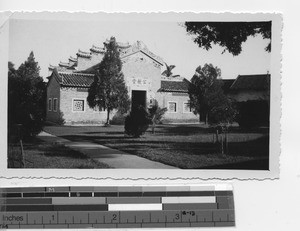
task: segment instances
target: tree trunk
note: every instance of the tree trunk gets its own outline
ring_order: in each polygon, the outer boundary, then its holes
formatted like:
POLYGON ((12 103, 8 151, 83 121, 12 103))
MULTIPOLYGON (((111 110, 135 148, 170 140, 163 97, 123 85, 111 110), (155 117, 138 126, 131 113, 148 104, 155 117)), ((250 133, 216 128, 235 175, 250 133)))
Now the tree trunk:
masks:
POLYGON ((107 109, 107 118, 106 125, 110 125, 110 111, 111 110, 107 109))
POLYGON ((225 141, 226 149, 225 153, 226 152, 225 154, 229 154, 228 145, 228 130, 226 130, 225 137, 225 141))
POLYGON ((221 152, 223 156, 224 154, 224 143, 223 145, 224 141, 224 136, 223 138, 224 134, 222 132, 221 139, 221 152))
POLYGON ((152 123, 152 134, 155 134, 155 123, 152 123))

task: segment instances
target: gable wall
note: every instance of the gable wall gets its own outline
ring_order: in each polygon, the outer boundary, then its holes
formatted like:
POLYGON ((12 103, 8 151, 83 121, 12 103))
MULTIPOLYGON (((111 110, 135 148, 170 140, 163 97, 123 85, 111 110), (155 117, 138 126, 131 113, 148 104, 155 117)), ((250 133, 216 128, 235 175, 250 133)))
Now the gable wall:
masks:
POLYGON ((55 73, 53 73, 51 77, 47 86, 47 99, 46 106, 47 104, 46 113, 46 119, 47 121, 56 122, 59 118, 60 97, 60 86, 54 76, 55 73), (53 100, 55 98, 57 98, 57 112, 53 111, 53 100), (50 111, 49 108, 49 99, 51 99, 52 101, 52 108, 50 111))
POLYGON ((151 58, 140 52, 139 52, 122 59, 123 64, 122 69, 124 76, 126 84, 128 87, 129 95, 131 98, 131 90, 147 90, 147 101, 149 104, 150 98, 155 98, 155 94, 161 85, 161 66, 151 58))
POLYGON ((92 66, 91 61, 92 59, 91 58, 87 58, 78 56, 77 61, 77 70, 79 71, 87 69, 92 66))

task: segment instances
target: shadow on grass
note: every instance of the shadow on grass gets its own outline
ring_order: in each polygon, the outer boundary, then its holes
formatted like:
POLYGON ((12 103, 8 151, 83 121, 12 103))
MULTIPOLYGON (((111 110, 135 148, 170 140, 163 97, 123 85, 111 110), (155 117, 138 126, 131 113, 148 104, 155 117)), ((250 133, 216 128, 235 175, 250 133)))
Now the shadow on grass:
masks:
POLYGON ((67 139, 71 141, 78 142, 83 141, 90 142, 94 142, 98 140, 125 140, 132 139, 131 137, 119 136, 114 136, 102 135, 94 136, 76 135, 66 135, 62 136, 59 137, 66 139, 67 139))
MULTIPOLYGON (((159 134, 163 134, 182 135, 203 134, 210 134, 215 133, 215 128, 207 126, 208 125, 187 125, 181 124, 183 125, 158 125, 156 128, 156 133, 159 134)), ((238 126, 231 126, 229 129, 229 133, 232 134, 240 133, 242 134, 259 133, 268 134, 269 132, 269 128, 267 127, 246 128, 242 128, 238 126)))
POLYGON ((124 132, 119 131, 121 132, 111 131, 112 132, 104 131, 99 131, 95 132, 84 132, 81 134, 98 134, 113 135, 123 135, 124 137, 124 132))
MULTIPOLYGON (((86 141, 108 146, 108 147, 120 150, 128 153, 137 155, 139 153, 151 149, 159 151, 160 150, 165 150, 166 152, 179 151, 185 154, 192 155, 217 154, 221 152, 220 144, 209 142, 190 142, 186 141, 184 142, 160 140, 149 140, 145 138, 133 139, 135 138, 120 136, 93 136, 71 135, 66 136, 61 137, 71 141, 78 142, 86 141)), ((229 142, 228 147, 228 155, 234 156, 269 157, 269 136, 265 136, 259 138, 247 141, 239 142, 229 142)))
POLYGON ((269 170, 269 159, 267 158, 263 158, 265 159, 260 159, 247 161, 234 163, 218 165, 216 165, 205 167, 200 168, 202 169, 227 169, 232 170, 230 169, 241 170, 269 170))
MULTIPOLYGON (((81 127, 71 126, 59 126, 45 127, 45 131, 47 131, 58 136, 69 136, 75 134, 81 135, 85 135, 92 138, 96 135, 101 135, 109 136, 108 140, 109 139, 116 138, 111 136, 118 136, 118 138, 124 137, 124 126, 119 126, 115 125, 110 127, 93 127, 85 126, 81 127)), ((215 133, 215 129, 207 125, 199 124, 164 124, 160 125, 157 125, 155 129, 155 133, 157 136, 161 135, 174 136, 179 135, 183 136, 196 135, 206 134, 211 135, 215 133)), ((254 134, 258 133, 263 134, 269 134, 269 128, 267 127, 247 128, 247 129, 234 125, 229 128, 229 134, 254 134)), ((146 133, 147 134, 151 134, 150 127, 146 133)))
POLYGON ((75 151, 65 147, 64 145, 54 144, 56 145, 46 146, 42 147, 43 152, 44 150, 44 155, 47 156, 67 157, 69 157, 79 159, 85 159, 89 158, 85 155, 77 151, 75 151))

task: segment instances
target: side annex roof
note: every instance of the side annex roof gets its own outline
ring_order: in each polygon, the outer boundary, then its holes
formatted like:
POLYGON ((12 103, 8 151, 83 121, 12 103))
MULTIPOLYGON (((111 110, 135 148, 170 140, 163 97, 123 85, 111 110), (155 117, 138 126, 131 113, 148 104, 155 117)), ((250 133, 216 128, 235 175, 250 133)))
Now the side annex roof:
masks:
POLYGON ((230 89, 233 90, 266 90, 269 88, 270 84, 270 74, 262 74, 258 75, 239 75, 237 78, 233 83, 230 89))
POLYGON ((94 74, 77 73, 67 72, 60 72, 56 70, 58 69, 54 69, 51 76, 47 78, 55 78, 58 83, 63 87, 75 87, 88 88, 93 82, 94 78, 94 74))
POLYGON ((162 80, 161 83, 161 88, 157 91, 160 92, 173 92, 188 93, 188 90, 190 83, 187 79, 184 78, 182 81, 166 80, 162 80))

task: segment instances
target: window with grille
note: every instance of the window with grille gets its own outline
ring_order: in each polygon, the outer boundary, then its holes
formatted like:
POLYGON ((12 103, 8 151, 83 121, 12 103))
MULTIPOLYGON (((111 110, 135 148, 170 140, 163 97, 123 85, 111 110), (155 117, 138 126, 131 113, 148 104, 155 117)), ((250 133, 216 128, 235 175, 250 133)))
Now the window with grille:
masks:
POLYGON ((58 108, 57 102, 57 98, 54 98, 53 101, 53 111, 57 112, 57 106, 58 108))
POLYGON ((48 111, 52 111, 52 98, 49 98, 48 101, 48 111))
POLYGON ((84 111, 84 100, 74 99, 73 102, 73 111, 84 111))
POLYGON ((183 112, 187 113, 192 111, 190 106, 190 102, 188 101, 189 102, 184 102, 183 107, 183 112))
POLYGON ((169 102, 168 105, 168 112, 174 112, 172 113, 177 112, 177 103, 175 102, 169 102))

